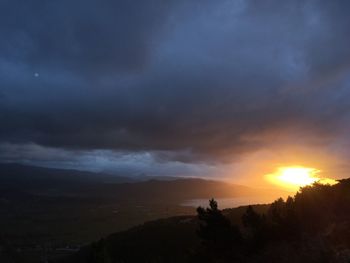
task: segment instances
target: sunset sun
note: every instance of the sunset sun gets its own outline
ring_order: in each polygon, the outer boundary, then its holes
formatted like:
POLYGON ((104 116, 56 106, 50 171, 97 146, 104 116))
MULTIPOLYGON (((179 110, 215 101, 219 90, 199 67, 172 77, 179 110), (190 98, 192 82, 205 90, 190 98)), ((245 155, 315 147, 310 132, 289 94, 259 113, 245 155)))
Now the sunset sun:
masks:
POLYGON ((332 185, 338 182, 334 180, 327 178, 319 178, 319 174, 321 171, 315 168, 298 166, 293 166, 289 167, 279 167, 274 173, 266 175, 267 180, 273 183, 289 189, 298 189, 305 186, 310 185, 316 182, 323 184, 328 184, 332 185))

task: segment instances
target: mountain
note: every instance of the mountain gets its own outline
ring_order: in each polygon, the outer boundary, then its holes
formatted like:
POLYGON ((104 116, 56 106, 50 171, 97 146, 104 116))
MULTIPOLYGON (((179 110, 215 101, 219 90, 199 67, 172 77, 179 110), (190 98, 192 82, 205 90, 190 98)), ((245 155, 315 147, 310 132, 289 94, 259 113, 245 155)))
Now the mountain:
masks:
POLYGON ((107 202, 124 201, 140 203, 180 203, 188 199, 213 197, 220 198, 239 197, 251 195, 267 195, 267 191, 255 189, 240 185, 232 184, 225 182, 192 178, 179 178, 153 179, 145 181, 136 181, 132 178, 100 173, 96 173, 74 170, 56 169, 39 167, 16 164, 0 164, 0 197, 18 196, 19 192, 36 196, 51 196, 62 197, 73 196, 83 198, 99 200, 107 202))
POLYGON ((101 173, 97 173, 84 171, 63 169, 48 168, 35 166, 32 166, 14 163, 0 163, 0 185, 3 187, 13 187, 19 184, 24 184, 28 187, 32 187, 37 188, 55 185, 68 184, 66 183, 75 184, 83 184, 107 182, 118 183, 131 182, 135 181, 132 178, 101 173))

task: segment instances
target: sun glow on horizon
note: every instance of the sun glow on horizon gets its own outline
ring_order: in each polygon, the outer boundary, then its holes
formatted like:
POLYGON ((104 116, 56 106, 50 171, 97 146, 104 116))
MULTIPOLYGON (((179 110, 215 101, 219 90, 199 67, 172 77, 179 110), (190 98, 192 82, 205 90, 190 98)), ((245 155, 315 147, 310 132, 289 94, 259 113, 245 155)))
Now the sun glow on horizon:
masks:
POLYGON ((266 179, 272 183, 276 184, 283 187, 295 190, 305 186, 310 185, 316 182, 323 184, 328 184, 333 185, 337 183, 337 181, 333 179, 327 178, 321 178, 317 175, 322 171, 315 168, 306 167, 298 166, 293 166, 289 167, 279 167, 275 173, 269 174, 266 175, 266 179))

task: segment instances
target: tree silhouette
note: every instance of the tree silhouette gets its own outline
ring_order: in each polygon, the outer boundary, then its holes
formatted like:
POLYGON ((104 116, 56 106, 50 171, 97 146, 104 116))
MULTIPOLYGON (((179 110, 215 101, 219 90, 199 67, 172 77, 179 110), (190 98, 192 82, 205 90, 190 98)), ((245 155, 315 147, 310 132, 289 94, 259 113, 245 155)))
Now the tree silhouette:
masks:
POLYGON ((88 263, 108 263, 112 262, 109 254, 107 249, 106 242, 104 239, 101 239, 101 240, 97 242, 92 244, 93 250, 92 248, 92 253, 89 258, 88 263))
POLYGON ((198 236, 201 238, 202 242, 203 249, 205 256, 207 262, 217 262, 224 259, 232 259, 237 256, 235 252, 241 243, 242 241, 242 236, 238 228, 238 227, 232 225, 229 219, 225 217, 222 213, 218 208, 217 202, 212 198, 209 202, 209 207, 205 209, 206 208, 199 207, 197 208, 198 218, 200 221, 199 228, 197 232, 198 236))
POLYGON ((242 218, 242 222, 245 227, 255 229, 259 228, 262 223, 262 216, 254 211, 253 207, 250 205, 249 205, 246 211, 243 215, 242 218))
POLYGON ((246 229, 246 234, 249 241, 248 243, 250 244, 253 249, 256 249, 263 246, 267 239, 269 235, 269 231, 265 215, 261 215, 256 212, 255 211, 252 206, 248 206, 247 210, 246 211, 242 216, 242 223, 243 225, 246 229))

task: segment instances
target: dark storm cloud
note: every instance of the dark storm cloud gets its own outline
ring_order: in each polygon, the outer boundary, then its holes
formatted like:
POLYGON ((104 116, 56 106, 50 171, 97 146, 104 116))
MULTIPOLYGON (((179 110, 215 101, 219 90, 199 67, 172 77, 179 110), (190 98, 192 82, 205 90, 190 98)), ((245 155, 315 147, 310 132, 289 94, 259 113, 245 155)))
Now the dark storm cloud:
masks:
POLYGON ((59 1, 52 0, 48 1, 5 1, 1 2, 1 25, 2 39, 1 43, 2 57, 11 61, 24 63, 34 68, 43 69, 50 67, 56 70, 63 70, 82 71, 82 73, 115 73, 119 70, 130 70, 142 68, 147 59, 155 34, 160 28, 168 10, 172 6, 171 1, 154 0, 150 1, 99 1, 85 0, 69 1, 65 0, 59 1))
MULTIPOLYGON (((132 176, 175 176, 179 175, 184 176, 199 176, 204 177, 214 174, 218 175, 222 173, 222 168, 211 166, 204 163, 200 164, 183 163, 175 160, 160 160, 154 157, 154 153, 144 152, 139 153, 127 152, 119 152, 108 150, 90 150, 86 151, 76 150, 68 150, 40 146, 35 144, 28 144, 16 145, 5 143, 0 144, 0 160, 3 162, 12 162, 15 160, 24 164, 31 165, 42 166, 52 168, 81 169, 97 172, 108 172, 132 176)), ((168 154, 163 152, 162 156, 168 154)))
POLYGON ((326 144, 334 138, 348 140, 346 133, 350 110, 350 48, 350 18, 347 13, 348 5, 346 1, 226 1, 158 1, 2 1, 0 9, 0 76, 1 82, 0 103, 0 140, 15 145, 29 143, 50 147, 90 151, 100 149, 134 152, 154 152, 158 159, 168 158, 182 161, 220 159, 261 148, 274 139, 265 134, 281 134, 297 132, 307 139, 319 136, 317 143, 326 144))

